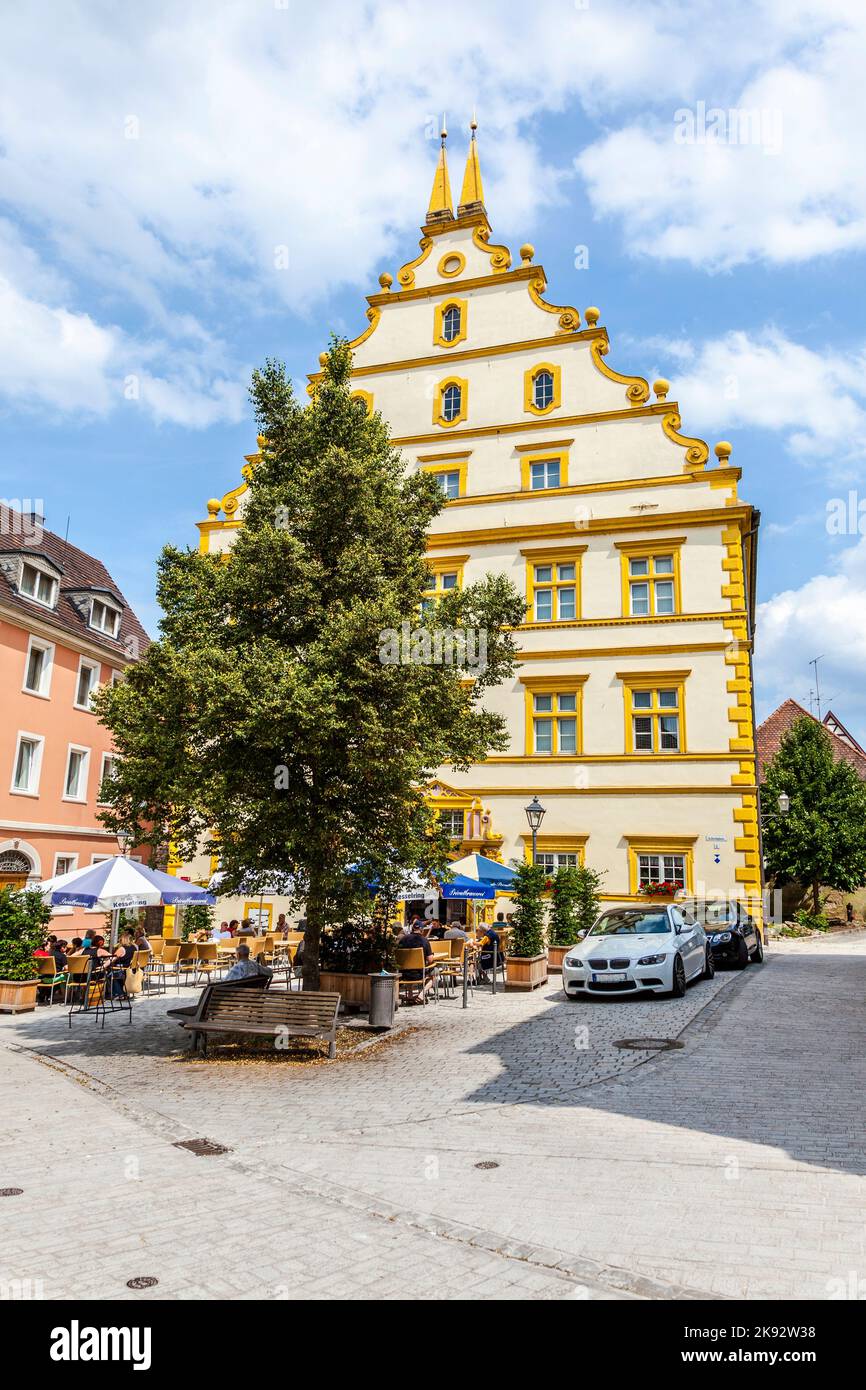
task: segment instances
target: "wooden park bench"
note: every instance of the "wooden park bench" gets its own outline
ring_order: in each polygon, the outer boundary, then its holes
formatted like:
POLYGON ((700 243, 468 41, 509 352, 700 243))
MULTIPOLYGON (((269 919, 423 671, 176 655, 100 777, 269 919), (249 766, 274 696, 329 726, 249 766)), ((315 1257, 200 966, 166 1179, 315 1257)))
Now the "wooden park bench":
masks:
POLYGON ((199 1036, 202 1041, 202 1051, 206 1053, 208 1036, 255 1035, 277 1037, 281 1035, 327 1038, 329 1044, 328 1059, 335 1059, 337 1018, 340 1002, 340 994, 308 991, 299 992, 270 990, 262 991, 235 990, 215 985, 204 991, 194 1016, 182 1020, 182 1026, 192 1033, 192 1050, 197 1050, 199 1036))
POLYGON ((228 990, 243 990, 264 991, 271 985, 272 976, 263 973, 255 976, 246 976, 233 981, 218 981, 206 986, 195 1004, 168 1009, 166 1013, 168 1017, 180 1020, 184 1020, 195 1016, 203 1002, 215 991, 228 990))

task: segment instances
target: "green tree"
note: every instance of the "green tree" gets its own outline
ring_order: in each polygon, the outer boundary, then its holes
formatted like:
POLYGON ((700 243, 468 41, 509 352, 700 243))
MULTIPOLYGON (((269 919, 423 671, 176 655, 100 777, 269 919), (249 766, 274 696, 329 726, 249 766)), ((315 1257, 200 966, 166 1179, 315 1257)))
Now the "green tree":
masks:
POLYGON ((593 922, 598 911, 598 895, 601 879, 597 872, 585 866, 571 867, 562 866, 557 870, 552 882, 551 893, 551 910, 548 931, 548 944, 556 946, 568 946, 574 944, 593 922))
POLYGON ((542 866, 525 861, 519 861, 514 864, 516 874, 512 887, 515 905, 515 910, 509 942, 508 955, 525 958, 541 955, 545 948, 545 908, 542 896, 549 880, 546 872, 542 866))
POLYGON ((226 890, 256 886, 258 877, 276 871, 294 876, 297 901, 305 901, 304 985, 317 987, 321 931, 370 911, 369 882, 390 885, 402 867, 440 871, 447 861, 447 840, 435 829, 423 787, 440 764, 461 769, 508 745, 504 720, 482 708, 484 691, 514 673, 515 650, 510 630, 524 619, 524 601, 506 578, 497 575, 421 607, 429 576, 425 559, 428 527, 445 502, 435 478, 421 471, 409 474, 379 415, 368 416, 350 394, 351 356, 347 345, 334 341, 310 404, 297 402, 283 366, 271 361, 254 374, 251 393, 262 435, 262 457, 250 474, 245 513, 229 561, 167 547, 159 561, 158 594, 164 613, 160 636, 119 685, 101 689, 95 707, 113 734, 119 757, 105 822, 157 846, 170 840, 187 856, 202 841, 219 852, 226 890), (473 646, 459 647, 473 633, 486 642, 486 661, 473 646))
POLYGON ((783 737, 777 754, 767 766, 762 787, 763 839, 766 866, 780 887, 792 881, 811 888, 814 915, 819 915, 821 885, 849 893, 866 882, 866 786, 848 761, 834 759, 832 742, 825 728, 806 716, 797 720, 783 737), (787 815, 775 814, 779 795, 784 791, 790 798, 790 809, 787 815))
POLYGON ((45 938, 45 928, 51 920, 51 911, 37 890, 20 890, 7 886, 0 890, 0 979, 15 981, 26 981, 37 977, 38 972, 34 963, 33 952, 42 945, 45 938))

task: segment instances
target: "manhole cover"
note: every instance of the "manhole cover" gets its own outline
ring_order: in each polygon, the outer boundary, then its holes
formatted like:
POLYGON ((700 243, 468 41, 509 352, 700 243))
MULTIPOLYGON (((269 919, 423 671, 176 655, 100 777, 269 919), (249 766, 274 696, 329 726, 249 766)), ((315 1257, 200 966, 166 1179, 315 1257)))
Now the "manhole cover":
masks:
POLYGON ((613 1044, 618 1048, 628 1050, 648 1050, 655 1051, 678 1050, 684 1048, 684 1043, 675 1040, 655 1038, 620 1039, 613 1044))
POLYGON ((0 1196, 6 1197, 23 1194, 23 1189, 16 1187, 9 1187, 0 1189, 0 1196))
POLYGON ((127 1281, 127 1287, 133 1290, 140 1290, 156 1286, 159 1282, 155 1277, 149 1276, 138 1276, 127 1281))
POLYGON ((481 1161, 474 1165, 476 1169, 487 1170, 497 1169, 500 1166, 498 1162, 494 1161, 481 1161))
POLYGON ((230 1151, 227 1147, 207 1139, 195 1139, 187 1141, 178 1141, 173 1146, 186 1150, 198 1156, 211 1156, 224 1154, 230 1151))

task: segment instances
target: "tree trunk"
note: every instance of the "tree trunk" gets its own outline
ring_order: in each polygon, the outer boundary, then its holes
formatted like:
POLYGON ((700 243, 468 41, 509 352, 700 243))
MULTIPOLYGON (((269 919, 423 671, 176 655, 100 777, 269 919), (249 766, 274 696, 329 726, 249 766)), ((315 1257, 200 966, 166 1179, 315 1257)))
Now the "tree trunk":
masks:
POLYGON ((306 905, 306 919, 307 923, 304 939, 303 967, 302 978, 304 990, 318 991, 319 987, 319 962, 322 921, 322 905, 321 876, 318 869, 311 869, 309 876, 309 888, 306 905))
POLYGON ((813 903, 813 913, 817 916, 820 912, 820 899, 819 895, 820 887, 820 883, 818 879, 814 880, 812 885, 813 903))

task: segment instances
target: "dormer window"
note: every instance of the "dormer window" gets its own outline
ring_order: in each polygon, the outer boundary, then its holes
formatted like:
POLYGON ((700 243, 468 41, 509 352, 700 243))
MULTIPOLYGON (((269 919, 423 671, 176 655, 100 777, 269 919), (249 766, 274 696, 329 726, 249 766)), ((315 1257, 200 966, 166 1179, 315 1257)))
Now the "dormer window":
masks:
POLYGON ((22 561, 21 572, 19 582, 19 592, 23 595, 46 607, 52 608, 55 606, 57 591, 57 580, 47 571, 28 561, 22 561))
POLYGON ((99 599, 93 598, 91 605, 89 623, 90 627, 113 638, 117 636, 121 616, 119 610, 99 599))
POLYGON ((450 305, 445 311, 443 318, 443 336, 446 341, 451 342, 459 335, 461 324, 461 313, 459 307, 455 305, 450 305))

